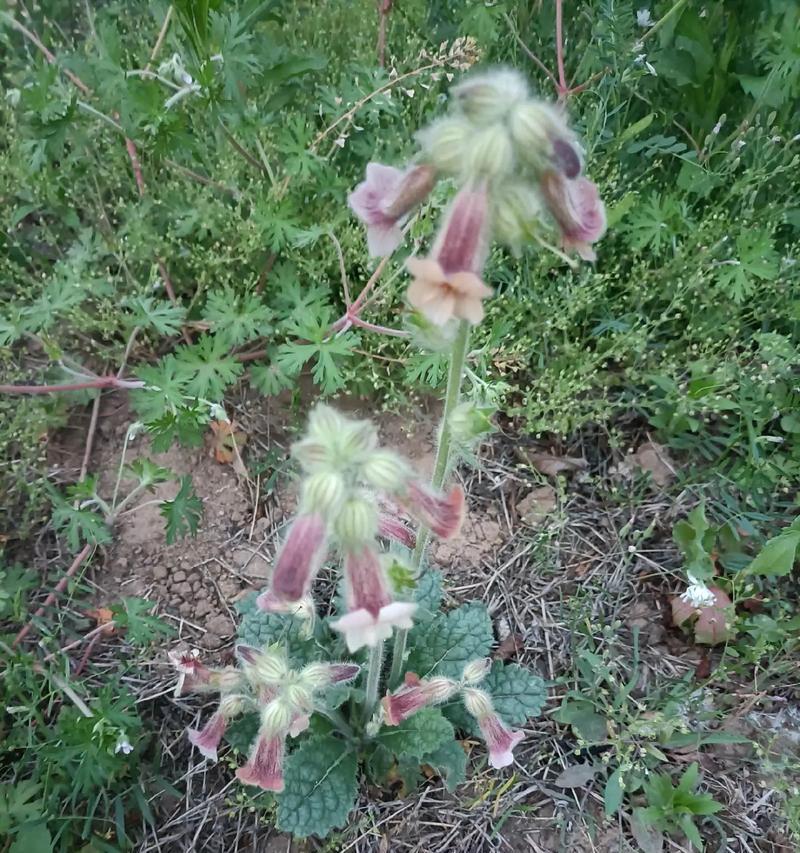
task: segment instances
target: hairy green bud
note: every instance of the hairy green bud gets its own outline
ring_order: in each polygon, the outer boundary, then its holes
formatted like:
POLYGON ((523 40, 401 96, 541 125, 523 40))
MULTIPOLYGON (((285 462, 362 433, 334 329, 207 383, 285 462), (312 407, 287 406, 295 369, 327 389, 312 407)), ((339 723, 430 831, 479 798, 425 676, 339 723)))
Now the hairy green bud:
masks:
POLYGON ((406 462, 400 457, 391 451, 375 450, 362 465, 361 472, 363 477, 371 485, 380 490, 391 493, 398 491, 404 484, 408 478, 413 473, 406 462))
POLYGON ((469 178, 477 180, 482 179, 493 181, 501 180, 510 174, 514 165, 514 152, 511 139, 506 128, 500 124, 494 124, 487 127, 473 134, 468 146, 464 172, 469 178))
POLYGON ((303 482, 301 504, 303 511, 307 512, 318 513, 327 519, 334 517, 345 497, 346 491, 345 482, 341 475, 331 471, 321 471, 307 477, 303 482))
POLYGON ((344 503, 335 522, 335 531, 342 543, 350 547, 371 541, 376 535, 378 523, 376 510, 373 504, 362 498, 356 497, 348 500, 344 503))
POLYGON ((424 153, 426 160, 438 171, 451 176, 456 176, 462 174, 470 136, 474 133, 474 129, 468 120, 460 117, 446 117, 435 122, 417 133, 416 137, 424 153))

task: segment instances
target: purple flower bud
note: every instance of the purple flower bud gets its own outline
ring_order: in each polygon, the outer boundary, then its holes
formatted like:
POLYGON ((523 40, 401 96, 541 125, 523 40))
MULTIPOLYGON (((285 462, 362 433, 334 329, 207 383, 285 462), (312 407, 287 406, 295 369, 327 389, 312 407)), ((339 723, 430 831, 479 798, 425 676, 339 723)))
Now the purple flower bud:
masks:
POLYGON ((549 171, 544 173, 541 180, 541 190, 548 208, 560 231, 563 246, 567 249, 574 249, 585 260, 596 260, 596 255, 591 245, 602 237, 606 229, 605 209, 595 184, 586 178, 580 177, 571 181, 559 172, 549 171))
POLYGON ((290 529, 286 540, 277 559, 270 586, 271 597, 277 601, 296 602, 303 598, 308 592, 312 583, 324 560, 326 553, 327 536, 326 523, 320 514, 307 514, 296 517, 290 529))
POLYGON ((265 790, 276 792, 280 792, 284 789, 283 770, 286 731, 276 734, 262 733, 260 732, 251 751, 247 763, 236 771, 236 776, 242 783, 259 787, 265 790))

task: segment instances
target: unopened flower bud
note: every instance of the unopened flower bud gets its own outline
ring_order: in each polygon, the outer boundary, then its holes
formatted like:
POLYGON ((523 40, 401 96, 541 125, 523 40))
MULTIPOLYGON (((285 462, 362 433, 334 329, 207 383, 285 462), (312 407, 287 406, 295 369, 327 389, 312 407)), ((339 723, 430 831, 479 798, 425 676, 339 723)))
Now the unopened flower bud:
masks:
MULTIPOLYGON (((574 160, 567 161, 567 152, 566 147, 570 146, 572 135, 560 113, 553 107, 542 102, 531 100, 516 106, 510 117, 510 130, 516 156, 536 175, 552 165, 554 157, 562 162, 567 171, 574 177, 574 160), (558 151, 554 150, 554 140, 560 140, 558 151)), ((578 158, 578 172, 580 162, 578 158)))
POLYGON ((496 410, 494 406, 480 405, 467 401, 458 405, 451 413, 448 421, 453 439, 457 444, 468 446, 489 433, 494 429, 490 418, 496 410))
POLYGON ((446 117, 435 122, 417 133, 416 137, 429 163, 438 171, 451 176, 461 175, 464 165, 468 141, 474 130, 469 121, 460 117, 446 117))
POLYGON ((217 690, 223 694, 241 689, 243 682, 243 677, 241 672, 234 667, 226 667, 222 669, 215 671, 212 677, 212 682, 217 690))
POLYGON ((337 410, 327 405, 319 403, 315 406, 310 413, 308 418, 307 437, 322 442, 326 442, 343 428, 344 419, 337 410))
POLYGON ((318 513, 327 519, 332 518, 344 500, 345 494, 345 484, 343 478, 337 473, 330 471, 319 471, 305 479, 303 483, 301 502, 301 512, 318 513))
POLYGON ((447 701, 450 698, 458 691, 459 686, 457 682, 451 679, 443 677, 433 677, 425 681, 423 689, 426 696, 431 704, 436 704, 447 701))
POLYGON ((285 688, 283 694, 287 705, 294 709, 300 709, 305 710, 311 708, 313 701, 312 689, 300 683, 290 683, 285 688))
POLYGON ((368 542, 375 537, 377 530, 377 513, 374 506, 363 498, 355 497, 346 501, 342 506, 335 523, 335 531, 342 542, 350 546, 368 542))
POLYGON ((282 698, 278 698, 271 701, 261 712, 261 723, 262 731, 275 735, 281 732, 285 732, 290 726, 294 716, 294 711, 292 706, 282 698))
POLYGON ((492 226, 495 239, 509 247, 515 254, 519 254, 522 247, 540 227, 544 211, 543 205, 539 194, 535 188, 523 182, 507 181, 492 192, 492 226))
POLYGON ((235 649, 237 656, 242 662, 249 677, 258 684, 273 685, 282 683, 290 671, 285 654, 278 646, 271 646, 263 650, 244 644, 238 644, 235 649))
POLYGON ((369 484, 379 490, 391 493, 401 488, 411 473, 408 464, 396 454, 390 451, 376 450, 366 459, 361 468, 361 474, 369 484))
POLYGON ((491 181, 501 180, 510 174, 514 164, 514 152, 511 140, 507 130, 503 125, 492 125, 473 134, 469 144, 464 170, 466 175, 473 179, 485 179, 491 181))
POLYGON ((515 70, 500 68, 484 74, 472 75, 451 90, 464 114, 473 122, 480 125, 492 124, 503 121, 515 106, 525 101, 528 96, 528 89, 524 78, 515 70))
POLYGON ((230 694, 220 698, 219 713, 223 715, 226 719, 232 719, 240 715, 250 706, 251 702, 250 698, 241 694, 230 694))
POLYGON ((467 684, 473 685, 482 682, 488 674, 492 665, 490 658, 481 658, 469 662, 464 668, 462 675, 462 680, 467 684))
POLYGON ((494 710, 490 695, 486 691, 475 688, 465 688, 463 691, 463 699, 466 710, 478 720, 480 720, 492 714, 494 710))
POLYGON ((328 447, 323 443, 318 440, 311 438, 305 438, 300 441, 293 443, 290 450, 291 454, 299 463, 304 470, 308 472, 313 471, 331 462, 331 455, 328 447))

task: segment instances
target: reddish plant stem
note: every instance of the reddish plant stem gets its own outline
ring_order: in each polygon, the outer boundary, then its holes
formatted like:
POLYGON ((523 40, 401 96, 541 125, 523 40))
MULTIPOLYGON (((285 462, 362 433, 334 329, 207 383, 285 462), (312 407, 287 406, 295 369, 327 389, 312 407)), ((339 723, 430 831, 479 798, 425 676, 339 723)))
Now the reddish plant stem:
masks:
POLYGON ((77 676, 81 674, 95 646, 101 637, 100 633, 96 633, 91 639, 81 658, 80 662, 75 670, 74 675, 77 676))
POLYGON ((89 631, 82 637, 69 643, 58 650, 50 653, 44 657, 43 662, 45 663, 55 658, 57 654, 63 654, 79 646, 87 640, 89 640, 103 633, 110 633, 116 628, 116 624, 113 620, 99 625, 89 631))
POLYGON ((50 393, 94 389, 105 389, 112 388, 129 390, 143 388, 145 383, 138 380, 124 380, 112 375, 107 375, 82 382, 48 385, 0 385, 0 394, 23 394, 38 395, 50 393))
POLYGON ((132 139, 126 136, 125 139, 126 148, 131 164, 140 198, 145 195, 145 185, 141 165, 139 160, 136 146, 132 139))
POLYGON ((12 648, 18 646, 33 628, 33 620, 41 617, 45 611, 53 602, 56 598, 66 587, 69 581, 76 573, 91 552, 94 546, 88 542, 75 558, 73 562, 63 577, 59 582, 53 591, 49 593, 43 604, 39 607, 29 622, 21 629, 12 642, 12 648))

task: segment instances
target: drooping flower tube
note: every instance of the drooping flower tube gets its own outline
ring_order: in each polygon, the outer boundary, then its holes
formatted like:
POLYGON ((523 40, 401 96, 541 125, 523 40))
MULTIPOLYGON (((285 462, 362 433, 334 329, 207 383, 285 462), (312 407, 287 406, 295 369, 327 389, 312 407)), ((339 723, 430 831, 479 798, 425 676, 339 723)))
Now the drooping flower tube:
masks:
POLYGON ((435 172, 429 165, 416 165, 403 170, 371 161, 366 168, 366 179, 348 196, 348 204, 360 220, 366 225, 368 249, 371 257, 390 255, 402 241, 401 223, 411 210, 427 197, 435 182, 435 172))
POLYGON ((284 790, 283 763, 287 730, 280 732, 260 731, 255 741, 245 765, 237 769, 236 776, 242 783, 255 786, 267 791, 280 792, 284 790))
POLYGON ((606 232, 606 219, 605 208, 595 184, 583 176, 572 180, 557 171, 546 171, 541 178, 540 188, 548 209, 558 227, 563 247, 567 250, 575 250, 583 260, 591 261, 597 259, 592 244, 598 241, 606 232))
POLYGON ((466 186, 457 194, 442 225, 429 258, 409 258, 405 265, 414 278, 406 294, 409 304, 420 312, 434 325, 443 325, 453 318, 463 319, 473 324, 480 322, 484 315, 483 300, 494 292, 480 279, 488 248, 488 199, 486 187, 483 183, 476 187, 466 186))
POLYGON ((457 535, 463 522, 465 501, 463 489, 459 486, 453 486, 447 494, 438 492, 419 480, 413 480, 408 483, 404 494, 398 495, 398 499, 408 512, 440 538, 449 539, 457 535))
POLYGON ((490 695, 483 690, 472 687, 468 687, 463 690, 462 697, 467 711, 476 719, 482 735, 489 749, 489 762, 491 766, 497 769, 510 765, 513 761, 513 748, 524 739, 524 733, 520 731, 514 731, 505 724, 495 711, 490 695))
POLYGON ((408 629, 413 626, 413 615, 417 608, 415 603, 393 601, 380 556, 370 543, 352 550, 345 554, 345 572, 348 612, 330 626, 335 630, 341 632, 351 653, 365 646, 373 646, 390 637, 395 627, 408 629))
POLYGON ((218 710, 211 716, 205 726, 200 730, 191 728, 187 729, 187 735, 190 741, 201 753, 205 757, 213 761, 217 761, 217 750, 229 721, 243 713, 249 704, 248 696, 235 694, 221 697, 218 710))
POLYGON ((278 556, 272 577, 268 596, 258 598, 257 605, 263 610, 275 609, 280 603, 291 604, 298 602, 306 596, 317 573, 323 564, 327 549, 327 526, 324 518, 318 513, 310 513, 297 516, 291 526, 285 542, 278 556))

